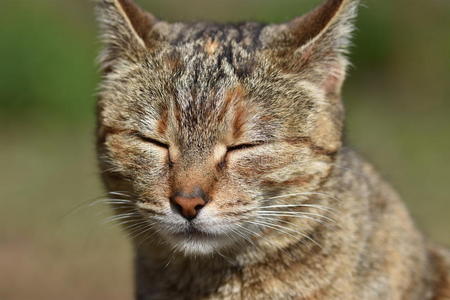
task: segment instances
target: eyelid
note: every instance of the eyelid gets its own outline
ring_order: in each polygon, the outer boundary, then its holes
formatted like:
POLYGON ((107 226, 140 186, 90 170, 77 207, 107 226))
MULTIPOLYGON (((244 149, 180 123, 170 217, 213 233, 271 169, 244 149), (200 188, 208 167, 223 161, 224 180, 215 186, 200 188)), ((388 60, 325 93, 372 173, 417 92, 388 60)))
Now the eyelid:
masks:
POLYGON ((156 139, 149 137, 139 132, 133 132, 133 135, 139 138, 145 142, 153 144, 162 148, 169 149, 169 145, 156 139))
POLYGON ((253 142, 245 143, 229 146, 227 148, 227 152, 239 151, 240 150, 252 148, 265 144, 264 143, 263 141, 256 141, 258 142, 253 142))

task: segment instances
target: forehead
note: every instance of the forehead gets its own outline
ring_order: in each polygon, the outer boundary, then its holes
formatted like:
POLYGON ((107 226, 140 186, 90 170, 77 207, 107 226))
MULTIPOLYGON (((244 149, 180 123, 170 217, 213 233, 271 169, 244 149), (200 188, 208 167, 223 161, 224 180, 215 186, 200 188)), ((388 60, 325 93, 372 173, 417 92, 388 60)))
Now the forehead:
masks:
MULTIPOLYGON (((160 110, 173 110, 182 131, 195 131, 197 127, 208 128, 210 135, 213 127, 217 128, 221 121, 226 121, 226 113, 232 110, 243 118, 249 107, 244 107, 246 102, 250 101, 249 88, 246 83, 251 80, 258 65, 257 58, 257 53, 261 46, 259 35, 264 25, 253 23, 248 23, 236 25, 228 25, 198 23, 194 24, 175 24, 168 27, 164 23, 154 29, 164 35, 166 40, 165 47, 156 51, 149 59, 151 65, 148 69, 149 76, 153 78, 148 86, 151 89, 159 89, 163 88, 166 92, 164 99, 160 99, 161 105, 160 110), (160 84, 165 81, 165 85, 160 84)), ((156 90, 152 94, 159 94, 156 90)), ((191 136, 195 133, 189 132, 191 136)))
POLYGON ((261 38, 263 29, 267 26, 263 24, 250 22, 237 24, 225 24, 203 23, 202 22, 189 24, 185 23, 181 23, 169 24, 162 22, 155 25, 153 31, 156 35, 164 36, 164 40, 174 47, 186 47, 186 45, 196 44, 200 47, 196 50, 205 51, 210 54, 214 52, 221 53, 226 56, 228 51, 232 51, 238 48, 247 52, 251 52, 261 47, 261 38), (214 43, 207 43, 205 48, 205 41, 209 41, 214 43))
POLYGON ((256 53, 261 47, 260 36, 263 25, 255 23, 245 23, 236 25, 228 24, 212 24, 208 23, 178 24, 168 25, 164 23, 155 26, 154 30, 164 36, 169 49, 163 60, 179 75, 177 83, 182 85, 190 83, 189 87, 196 90, 198 95, 210 91, 216 91, 225 84, 229 85, 238 80, 250 76, 256 65, 256 53))
POLYGON ((250 75, 256 66, 256 54, 261 48, 261 33, 264 25, 256 23, 228 24, 195 23, 191 24, 180 23, 171 24, 162 22, 155 25, 152 34, 163 37, 163 47, 169 52, 163 55, 164 62, 180 75, 178 83, 193 83, 192 87, 196 89, 199 94, 207 90, 216 90, 220 85, 228 84, 232 81, 243 79, 250 75))
POLYGON ((256 23, 247 23, 238 25, 192 24, 170 24, 162 23, 155 26, 155 32, 166 38, 162 45, 149 52, 143 64, 129 70, 116 85, 123 98, 120 102, 125 104, 132 122, 141 129, 154 131, 159 128, 161 132, 172 129, 172 137, 185 144, 212 142, 225 131, 230 130, 245 132, 248 136, 240 137, 251 139, 269 139, 278 125, 277 108, 281 110, 283 105, 292 107, 292 103, 283 103, 288 97, 281 95, 288 93, 290 98, 296 97, 288 85, 292 85, 289 80, 281 81, 264 70, 267 65, 260 56, 261 36, 264 26, 256 23))

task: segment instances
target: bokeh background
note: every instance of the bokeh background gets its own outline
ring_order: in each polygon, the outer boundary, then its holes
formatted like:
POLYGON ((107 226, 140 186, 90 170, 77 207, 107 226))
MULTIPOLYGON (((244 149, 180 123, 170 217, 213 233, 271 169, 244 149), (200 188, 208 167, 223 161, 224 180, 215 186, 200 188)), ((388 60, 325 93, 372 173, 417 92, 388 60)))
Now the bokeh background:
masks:
MULTIPOLYGON (((95 60, 99 47, 91 0, 1 0, 0 13, 0 299, 131 299, 132 291, 131 250, 125 237, 117 226, 103 222, 110 213, 108 208, 93 201, 103 195, 97 172, 94 147, 94 120, 95 94, 98 78, 95 60)), ((443 244, 450 245, 450 25, 450 0, 365 0, 357 24, 352 55, 353 65, 343 93, 348 112, 347 141, 378 166, 381 172, 400 191, 418 224, 430 238, 443 244)), ((283 22, 311 8, 320 1, 305 0, 138 0, 142 5, 158 16, 170 20, 198 20, 238 21, 249 19, 270 22, 283 22)))

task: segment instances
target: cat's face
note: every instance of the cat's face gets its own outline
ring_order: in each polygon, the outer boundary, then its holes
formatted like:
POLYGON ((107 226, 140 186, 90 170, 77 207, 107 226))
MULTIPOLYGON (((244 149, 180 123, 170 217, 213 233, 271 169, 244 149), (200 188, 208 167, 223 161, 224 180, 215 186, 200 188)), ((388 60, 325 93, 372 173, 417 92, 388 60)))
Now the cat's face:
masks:
POLYGON ((291 62, 291 45, 274 49, 274 44, 289 41, 290 35, 284 32, 292 29, 287 25, 265 26, 250 23, 241 25, 180 24, 172 25, 154 20, 140 11, 128 1, 105 1, 103 9, 111 15, 121 5, 128 9, 118 10, 119 16, 126 18, 147 19, 143 24, 151 27, 145 30, 133 19, 120 26, 133 26, 128 39, 121 37, 125 49, 120 57, 117 42, 104 59, 105 76, 99 99, 99 123, 98 146, 100 163, 107 189, 122 200, 115 208, 118 215, 131 222, 126 223, 130 228, 148 230, 139 240, 151 237, 187 254, 207 253, 241 244, 243 240, 255 239, 267 228, 264 224, 269 206, 301 204, 305 199, 302 195, 314 192, 332 168, 334 154, 340 148, 341 108, 338 97, 342 74, 336 73, 346 66, 338 51, 333 59, 325 60, 331 75, 323 75, 324 65, 314 65, 315 56, 309 53, 304 67, 291 62))

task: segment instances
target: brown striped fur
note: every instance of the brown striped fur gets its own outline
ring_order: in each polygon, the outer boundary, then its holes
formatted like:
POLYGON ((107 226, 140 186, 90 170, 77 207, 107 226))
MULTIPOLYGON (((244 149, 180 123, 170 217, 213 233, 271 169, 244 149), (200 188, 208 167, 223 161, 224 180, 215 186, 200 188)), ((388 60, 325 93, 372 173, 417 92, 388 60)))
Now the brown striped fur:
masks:
POLYGON ((157 19, 140 8, 132 0, 95 0, 105 47, 100 59, 103 75, 98 104, 98 156, 104 182, 116 214, 130 235, 135 249, 136 299, 406 299, 410 300, 449 299, 449 251, 428 244, 415 227, 406 209, 397 195, 369 164, 342 143, 344 112, 340 94, 347 67, 346 53, 358 4, 357 0, 329 0, 310 13, 285 24, 258 24, 168 23, 157 19), (185 219, 175 204, 174 196, 186 203, 192 198, 206 206, 189 208, 190 214, 198 213, 194 219, 185 219))

